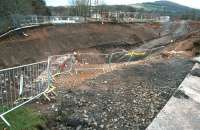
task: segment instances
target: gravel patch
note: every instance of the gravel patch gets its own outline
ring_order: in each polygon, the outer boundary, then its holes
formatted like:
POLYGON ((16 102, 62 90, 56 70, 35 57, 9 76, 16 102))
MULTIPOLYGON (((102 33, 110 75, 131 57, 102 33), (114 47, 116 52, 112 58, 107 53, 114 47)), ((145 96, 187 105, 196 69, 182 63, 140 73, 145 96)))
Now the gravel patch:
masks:
POLYGON ((56 120, 48 126, 52 129, 69 130, 99 130, 104 129, 129 130, 143 130, 151 123, 154 118, 163 107, 175 91, 184 78, 191 69, 193 65, 192 63, 186 60, 182 59, 172 59, 167 61, 165 60, 155 63, 149 63, 142 65, 134 65, 102 75, 96 78, 85 81, 81 86, 86 86, 91 89, 83 90, 77 88, 79 87, 73 89, 63 90, 59 92, 59 101, 58 112, 56 112, 56 120))

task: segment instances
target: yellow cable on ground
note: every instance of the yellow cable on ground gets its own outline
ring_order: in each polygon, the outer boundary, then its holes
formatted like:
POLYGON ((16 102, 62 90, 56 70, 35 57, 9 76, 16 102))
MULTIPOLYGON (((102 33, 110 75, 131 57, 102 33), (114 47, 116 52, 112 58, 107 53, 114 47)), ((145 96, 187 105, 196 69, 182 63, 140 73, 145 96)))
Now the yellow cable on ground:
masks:
POLYGON ((143 52, 139 52, 131 50, 132 51, 128 51, 127 55, 132 57, 135 56, 143 56, 147 53, 143 52))
POLYGON ((54 93, 52 94, 57 95, 55 91, 53 91, 57 88, 56 87, 52 85, 50 86, 49 86, 47 90, 46 89, 43 95, 50 101, 51 100, 48 95, 50 93, 54 93))

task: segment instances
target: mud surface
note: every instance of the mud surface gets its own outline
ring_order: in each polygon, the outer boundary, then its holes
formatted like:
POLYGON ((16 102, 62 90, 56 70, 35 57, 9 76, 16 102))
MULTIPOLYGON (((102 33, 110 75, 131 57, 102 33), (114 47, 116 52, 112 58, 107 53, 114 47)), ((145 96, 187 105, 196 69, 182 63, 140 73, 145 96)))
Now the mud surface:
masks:
POLYGON ((59 129, 63 130, 68 129, 77 129, 81 130, 90 129, 92 130, 97 129, 114 129, 119 130, 128 129, 132 130, 135 129, 142 130, 146 128, 166 103, 175 91, 184 78, 191 68, 192 68, 193 64, 187 60, 174 58, 170 60, 161 60, 157 62, 148 62, 143 65, 133 65, 105 74, 93 79, 88 80, 84 82, 79 86, 77 86, 73 89, 67 89, 67 83, 64 87, 64 91, 61 90, 59 93, 60 97, 63 97, 58 100, 61 102, 58 106, 58 112, 55 112, 56 118, 51 119, 50 123, 48 123, 48 129, 59 129), (83 89, 82 88, 86 87, 90 89, 83 89))
POLYGON ((123 25, 103 24, 105 25, 97 24, 71 24, 67 25, 53 26, 48 26, 40 28, 31 29, 23 32, 29 36, 27 37, 20 35, 15 34, 10 36, 6 39, 0 41, 0 68, 5 68, 20 65, 26 64, 43 60, 46 60, 48 56, 59 54, 65 54, 76 49, 82 48, 87 48, 104 45, 105 47, 108 46, 112 47, 113 43, 115 47, 118 46, 133 46, 137 44, 143 44, 144 41, 152 39, 158 36, 153 30, 143 26, 135 24, 131 25, 132 24, 123 25), (124 41, 128 43, 124 44, 119 41, 124 41))

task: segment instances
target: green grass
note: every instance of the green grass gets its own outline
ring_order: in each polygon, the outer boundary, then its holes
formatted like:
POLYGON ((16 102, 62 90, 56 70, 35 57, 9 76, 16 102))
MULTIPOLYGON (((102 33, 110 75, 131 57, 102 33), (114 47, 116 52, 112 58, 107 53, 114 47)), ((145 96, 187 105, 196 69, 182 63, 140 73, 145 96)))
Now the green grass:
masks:
POLYGON ((30 108, 26 107, 22 107, 20 108, 19 108, 11 112, 6 115, 5 116, 5 117, 7 120, 11 125, 11 126, 9 129, 6 125, 1 119, 0 122, 0 130, 4 130, 2 129, 7 128, 6 130, 37 130, 36 126, 43 125, 44 125, 46 121, 44 117, 36 111, 30 108))

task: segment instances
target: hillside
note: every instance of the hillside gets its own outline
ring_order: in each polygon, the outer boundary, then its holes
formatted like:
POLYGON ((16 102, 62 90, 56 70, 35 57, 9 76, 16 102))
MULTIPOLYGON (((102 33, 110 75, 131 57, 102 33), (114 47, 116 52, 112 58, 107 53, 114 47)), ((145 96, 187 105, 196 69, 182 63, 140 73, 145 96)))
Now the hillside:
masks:
POLYGON ((135 8, 139 11, 143 11, 152 12, 160 13, 162 15, 178 16, 182 16, 183 17, 184 15, 188 15, 189 17, 193 19, 194 18, 199 18, 200 16, 200 10, 192 8, 185 6, 169 1, 157 1, 155 2, 150 2, 142 3, 132 4, 131 6, 135 8))
MULTIPOLYGON (((169 1, 162 0, 160 1, 150 2, 133 4, 129 5, 102 5, 94 7, 92 7, 102 11, 109 11, 114 12, 118 11, 127 12, 136 12, 136 11, 141 13, 145 12, 149 12, 154 14, 163 15, 168 15, 172 17, 180 18, 185 19, 192 19, 196 20, 200 19, 200 11, 199 9, 195 9, 185 6, 169 1)), ((68 6, 70 7, 48 7, 52 15, 62 15, 60 16, 66 15, 75 16, 77 15, 77 11, 76 7, 72 6, 68 6)), ((84 14, 79 14, 80 16, 84 16, 84 14)))

